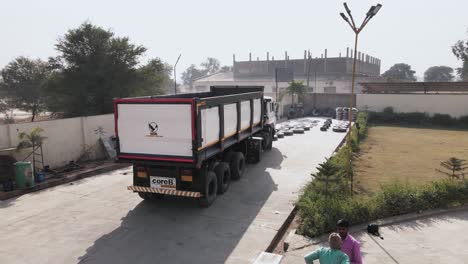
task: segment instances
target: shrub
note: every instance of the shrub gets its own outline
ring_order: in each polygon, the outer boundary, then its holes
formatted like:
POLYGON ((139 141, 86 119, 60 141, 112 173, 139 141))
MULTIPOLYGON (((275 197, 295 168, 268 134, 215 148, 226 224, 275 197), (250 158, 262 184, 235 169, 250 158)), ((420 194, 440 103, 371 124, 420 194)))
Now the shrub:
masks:
POLYGON ((444 126, 452 126, 456 124, 456 119, 452 118, 450 115, 446 114, 434 114, 431 119, 433 125, 444 126))
POLYGON ((410 112, 408 113, 399 113, 396 119, 398 123, 402 123, 410 125, 422 125, 430 123, 430 118, 426 113, 418 112, 410 112))
POLYGON ((352 197, 341 194, 331 197, 327 197, 311 192, 311 190, 306 190, 297 204, 302 221, 298 231, 309 236, 316 236, 334 230, 335 226, 337 220, 343 218, 349 219, 353 224, 360 224, 382 218, 430 209, 447 207, 460 205, 468 202, 468 180, 455 181, 445 180, 441 180, 425 185, 410 185, 397 182, 381 186, 382 190, 373 196, 366 198, 352 197))
POLYGON ((459 118, 453 118, 447 114, 434 114, 433 116, 429 116, 427 113, 417 112, 400 113, 396 113, 392 107, 386 107, 380 112, 369 112, 368 119, 368 123, 383 124, 398 124, 414 126, 422 126, 426 127, 431 126, 454 127, 455 126, 461 128, 468 128, 468 116, 463 116, 459 118))
POLYGON ((383 189, 374 197, 376 206, 376 216, 381 217, 395 216, 396 215, 403 214, 418 210, 418 195, 415 188, 411 186, 402 184, 396 181, 395 183, 384 185, 380 188, 383 189))

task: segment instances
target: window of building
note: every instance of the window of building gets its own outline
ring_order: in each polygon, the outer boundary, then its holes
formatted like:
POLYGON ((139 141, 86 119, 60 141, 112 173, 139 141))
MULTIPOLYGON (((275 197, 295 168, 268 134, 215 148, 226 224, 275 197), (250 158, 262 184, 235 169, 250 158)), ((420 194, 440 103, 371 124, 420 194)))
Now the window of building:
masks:
POLYGON ((324 93, 336 93, 336 87, 332 86, 328 86, 330 87, 324 87, 324 93))

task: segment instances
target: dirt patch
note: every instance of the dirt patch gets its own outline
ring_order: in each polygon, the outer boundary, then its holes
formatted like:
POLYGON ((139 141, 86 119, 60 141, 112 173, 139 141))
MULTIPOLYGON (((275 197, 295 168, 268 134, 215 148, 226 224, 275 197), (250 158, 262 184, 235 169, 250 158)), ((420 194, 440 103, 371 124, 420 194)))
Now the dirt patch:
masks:
POLYGON ((462 159, 468 160, 468 131, 461 131, 430 129, 408 128, 379 126, 369 128, 368 133, 368 137, 365 142, 361 145, 361 152, 354 163, 355 173, 355 181, 356 191, 363 194, 369 194, 379 190, 381 184, 390 182, 396 179, 401 182, 416 183, 425 183, 446 177, 446 176, 436 171, 440 166, 440 162, 444 161, 453 156, 462 159))

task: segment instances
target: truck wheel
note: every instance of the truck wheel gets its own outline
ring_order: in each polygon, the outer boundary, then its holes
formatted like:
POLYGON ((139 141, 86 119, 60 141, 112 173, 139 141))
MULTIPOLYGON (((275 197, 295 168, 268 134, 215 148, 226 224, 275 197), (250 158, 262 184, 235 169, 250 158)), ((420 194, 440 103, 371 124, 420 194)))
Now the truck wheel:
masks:
POLYGON ((273 139, 273 133, 269 132, 268 132, 267 136, 266 147, 265 149, 267 150, 271 150, 272 149, 273 139))
POLYGON ((226 192, 228 189, 230 184, 231 176, 230 169, 227 163, 226 162, 222 162, 217 165, 215 169, 215 173, 217 178, 217 186, 218 184, 217 190, 218 194, 222 194, 226 192))
POLYGON ((146 200, 150 200, 150 195, 149 197, 148 193, 140 192, 138 192, 138 194, 142 199, 146 200))
POLYGON ((231 178, 234 180, 238 180, 242 177, 245 170, 245 160, 244 155, 240 152, 234 152, 230 164, 231 174, 231 178))
POLYGON ((230 162, 231 162, 234 151, 232 151, 232 150, 228 152, 224 155, 223 160, 225 162, 228 164, 230 164, 230 162))
POLYGON ((208 171, 206 177, 203 192, 203 197, 199 198, 199 202, 200 206, 204 207, 208 207, 213 203, 216 198, 217 190, 217 178, 214 172, 210 171, 208 171))

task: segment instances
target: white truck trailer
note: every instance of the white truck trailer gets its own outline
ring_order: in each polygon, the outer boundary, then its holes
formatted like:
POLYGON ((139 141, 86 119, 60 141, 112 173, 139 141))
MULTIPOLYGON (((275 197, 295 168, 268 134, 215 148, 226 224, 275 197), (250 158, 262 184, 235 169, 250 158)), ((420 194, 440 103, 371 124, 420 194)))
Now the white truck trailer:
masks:
POLYGON ((133 163, 133 185, 127 189, 136 192, 144 199, 154 199, 169 195, 197 198, 201 206, 211 206, 217 195, 227 191, 231 181, 240 179, 244 172, 246 162, 256 163, 261 160, 262 152, 271 149, 275 130, 275 105, 271 98, 264 97, 263 87, 212 86, 210 92, 118 99, 114 100, 115 131, 117 143, 117 157, 119 161, 133 163))

